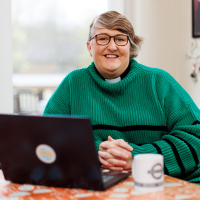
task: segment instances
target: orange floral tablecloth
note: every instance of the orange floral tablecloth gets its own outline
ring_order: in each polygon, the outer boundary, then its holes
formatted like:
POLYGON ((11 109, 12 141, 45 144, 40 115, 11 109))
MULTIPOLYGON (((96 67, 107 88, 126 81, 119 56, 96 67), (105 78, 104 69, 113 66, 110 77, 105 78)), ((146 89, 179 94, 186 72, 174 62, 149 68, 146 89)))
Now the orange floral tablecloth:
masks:
POLYGON ((164 192, 148 193, 144 193, 134 190, 134 182, 132 176, 118 184, 107 190, 102 192, 98 191, 91 191, 80 189, 57 188, 25 184, 14 184, 9 182, 4 179, 2 171, 0 169, 0 200, 36 200, 40 199, 43 200, 49 199, 54 200, 65 200, 63 199, 71 200, 75 200, 79 199, 86 200, 84 199, 91 200, 99 200, 103 199, 108 200, 130 200, 134 199, 139 200, 169 200, 176 199, 181 200, 179 199, 195 200, 200 199, 200 186, 198 185, 167 176, 165 176, 164 187, 164 192))

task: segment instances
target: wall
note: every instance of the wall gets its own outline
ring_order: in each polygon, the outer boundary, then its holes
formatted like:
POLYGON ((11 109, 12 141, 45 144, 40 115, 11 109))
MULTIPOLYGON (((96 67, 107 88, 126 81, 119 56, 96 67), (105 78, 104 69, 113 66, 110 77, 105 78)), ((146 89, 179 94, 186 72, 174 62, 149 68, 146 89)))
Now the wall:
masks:
POLYGON ((108 9, 110 10, 114 10, 124 15, 125 15, 125 5, 124 0, 108 0, 108 9))
MULTIPOLYGON (((185 56, 191 49, 191 42, 195 40, 192 37, 192 0, 125 0, 120 2, 122 4, 121 9, 127 18, 130 20, 134 27, 136 34, 143 36, 145 40, 137 60, 141 63, 151 67, 160 68, 170 73, 184 88, 191 96, 197 105, 200 106, 200 72, 198 75, 199 81, 195 82, 191 77, 192 67, 193 60, 187 60, 185 56)), ((113 10, 111 6, 114 4, 114 0, 110 0, 109 9, 113 10)), ((196 39, 199 44, 200 48, 200 40, 196 39)))
POLYGON ((0 28, 1 26, 0 33, 0 83, 0 113, 13 113, 13 103, 12 82, 12 51, 11 30, 11 5, 10 0, 0 0, 0 28))
POLYGON ((165 0, 161 1, 157 0, 146 1, 144 0, 140 0, 140 21, 141 25, 138 33, 146 38, 142 49, 140 57, 140 62, 144 64, 149 66, 163 69, 170 73, 184 88, 191 96, 195 102, 199 107, 200 103, 200 82, 194 82, 190 75, 192 71, 192 66, 193 60, 187 60, 185 55, 190 52, 191 48, 191 42, 195 39, 192 39, 192 1, 188 0, 165 0))
POLYGON ((197 82, 194 82, 190 76, 190 75, 192 71, 192 64, 196 61, 193 59, 188 60, 184 57, 186 53, 190 53, 191 49, 191 43, 193 42, 197 42, 199 47, 200 47, 200 39, 196 39, 192 38, 192 4, 190 0, 184 0, 184 4, 181 5, 180 10, 180 18, 179 20, 180 24, 179 37, 180 37, 178 53, 179 51, 179 67, 178 65, 179 71, 179 77, 180 83, 186 90, 191 96, 195 102, 199 107, 200 109, 200 75, 199 71, 195 70, 198 74, 197 78, 197 82))

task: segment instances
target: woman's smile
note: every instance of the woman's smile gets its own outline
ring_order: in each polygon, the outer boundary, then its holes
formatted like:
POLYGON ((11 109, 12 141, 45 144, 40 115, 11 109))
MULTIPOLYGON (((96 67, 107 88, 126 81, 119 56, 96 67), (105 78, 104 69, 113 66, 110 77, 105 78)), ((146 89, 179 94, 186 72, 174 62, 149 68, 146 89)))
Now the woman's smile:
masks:
POLYGON ((118 58, 119 56, 115 54, 108 54, 104 55, 106 58, 118 58))

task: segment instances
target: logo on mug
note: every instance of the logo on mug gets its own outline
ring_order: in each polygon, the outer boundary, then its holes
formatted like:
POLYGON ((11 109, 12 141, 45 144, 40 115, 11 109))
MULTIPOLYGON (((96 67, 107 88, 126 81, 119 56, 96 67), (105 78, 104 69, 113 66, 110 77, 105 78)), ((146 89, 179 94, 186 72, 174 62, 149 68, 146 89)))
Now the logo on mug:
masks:
POLYGON ((49 164, 53 163, 56 159, 56 154, 53 148, 45 144, 41 144, 37 146, 36 149, 36 155, 40 161, 45 162, 43 163, 49 164))
POLYGON ((159 179, 162 177, 163 172, 163 168, 161 164, 159 163, 158 163, 154 165, 150 171, 147 172, 149 173, 154 177, 152 178, 159 179))

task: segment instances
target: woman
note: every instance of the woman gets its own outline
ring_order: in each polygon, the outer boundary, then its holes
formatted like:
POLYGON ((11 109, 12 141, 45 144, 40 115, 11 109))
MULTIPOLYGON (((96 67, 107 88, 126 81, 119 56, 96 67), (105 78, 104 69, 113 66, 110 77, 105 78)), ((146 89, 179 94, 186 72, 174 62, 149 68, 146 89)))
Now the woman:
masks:
POLYGON ((109 168, 115 170, 131 169, 131 165, 134 155, 145 153, 156 153, 164 155, 165 164, 164 169, 166 174, 193 182, 200 183, 200 171, 199 167, 200 151, 199 143, 200 141, 200 111, 186 92, 168 73, 162 70, 147 67, 138 63, 133 59, 137 54, 141 44, 142 39, 134 34, 134 30, 130 22, 122 15, 113 11, 109 11, 98 16, 91 24, 87 45, 88 50, 94 61, 87 68, 76 70, 67 75, 50 99, 45 109, 44 114, 56 114, 85 115, 90 116, 93 127, 93 131, 96 149, 98 151, 99 159, 103 167, 109 168))

